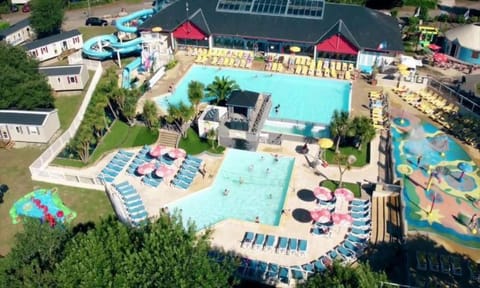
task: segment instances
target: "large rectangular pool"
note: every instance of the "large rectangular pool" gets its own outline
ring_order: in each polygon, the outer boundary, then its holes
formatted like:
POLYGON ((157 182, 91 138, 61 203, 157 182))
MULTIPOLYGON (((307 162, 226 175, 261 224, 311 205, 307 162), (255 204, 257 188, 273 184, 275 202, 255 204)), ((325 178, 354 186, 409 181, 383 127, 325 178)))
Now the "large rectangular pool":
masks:
POLYGON ((282 156, 277 158, 271 154, 229 149, 213 183, 211 187, 181 199, 168 205, 170 211, 177 210, 181 212, 185 226, 190 221, 194 221, 198 229, 203 229, 226 219, 235 219, 254 222, 257 216, 262 224, 273 225, 278 225, 289 185, 294 163, 294 158, 282 156), (224 195, 225 188, 229 190, 228 195, 224 195))
POLYGON ((273 108, 269 113, 269 119, 300 121, 310 123, 317 123, 326 124, 330 122, 333 110, 350 111, 351 103, 350 97, 351 87, 350 83, 346 81, 300 76, 289 74, 282 74, 226 68, 194 65, 180 81, 171 95, 157 97, 155 101, 165 112, 169 103, 176 105, 182 102, 189 103, 187 92, 188 88, 188 83, 193 80, 201 82, 206 86, 212 82, 217 75, 219 77, 226 76, 236 81, 242 90, 248 90, 263 93, 268 93, 272 95, 273 103, 272 108, 280 104, 280 107, 277 114, 273 108))

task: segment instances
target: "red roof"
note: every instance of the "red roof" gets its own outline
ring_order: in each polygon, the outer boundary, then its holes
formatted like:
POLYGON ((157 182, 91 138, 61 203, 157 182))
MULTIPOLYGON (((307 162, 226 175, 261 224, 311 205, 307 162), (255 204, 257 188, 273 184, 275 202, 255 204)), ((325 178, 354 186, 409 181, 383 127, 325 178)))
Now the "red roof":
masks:
POLYGON ((333 35, 333 36, 316 45, 317 49, 317 51, 326 52, 330 52, 342 54, 351 54, 355 55, 358 53, 358 49, 344 38, 340 35, 333 35))
POLYGON ((187 21, 177 28, 173 33, 173 34, 175 38, 185 39, 196 40, 204 40, 204 39, 209 36, 207 35, 197 27, 193 24, 191 22, 187 21))

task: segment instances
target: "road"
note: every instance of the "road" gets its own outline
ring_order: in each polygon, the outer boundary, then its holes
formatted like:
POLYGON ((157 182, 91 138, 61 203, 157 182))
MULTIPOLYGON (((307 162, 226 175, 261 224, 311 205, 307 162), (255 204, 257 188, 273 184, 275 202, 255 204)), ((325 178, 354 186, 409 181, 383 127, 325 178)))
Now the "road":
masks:
MULTIPOLYGON (((135 4, 129 4, 121 2, 114 3, 101 6, 97 6, 91 7, 91 12, 92 16, 117 15, 124 7, 126 10, 126 12, 130 13, 139 10, 150 8, 152 8, 152 1, 144 1, 146 2, 135 4)), ((84 26, 85 24, 85 20, 87 17, 87 9, 78 9, 74 10, 67 10, 65 14, 65 18, 62 29, 67 31, 73 29, 84 26)), ((17 23, 17 22, 29 17, 30 13, 24 13, 20 12, 9 14, 2 14, 1 19, 10 23, 11 24, 17 23)))

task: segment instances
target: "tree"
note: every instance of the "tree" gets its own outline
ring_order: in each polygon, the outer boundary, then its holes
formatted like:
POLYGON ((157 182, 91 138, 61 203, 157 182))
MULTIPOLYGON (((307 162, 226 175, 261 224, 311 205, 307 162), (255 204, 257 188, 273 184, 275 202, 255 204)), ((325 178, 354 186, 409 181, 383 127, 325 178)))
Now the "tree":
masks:
POLYGON ((405 0, 404 3, 405 6, 412 6, 420 8, 420 13, 419 18, 425 21, 429 20, 428 19, 428 14, 429 10, 434 9, 437 7, 438 0, 405 0))
POLYGON ((64 2, 61 0, 30 0, 32 10, 30 18, 30 23, 32 27, 35 31, 38 38, 41 38, 60 33, 62 25, 64 18, 64 2))
POLYGON ((238 84, 237 84, 235 80, 231 80, 228 76, 222 76, 221 78, 217 76, 215 76, 214 81, 206 87, 207 95, 209 96, 216 97, 216 103, 218 104, 222 104, 226 101, 228 96, 235 90, 239 90, 240 89, 238 84))
POLYGON ((354 117, 351 124, 354 132, 355 137, 357 137, 360 141, 358 146, 358 150, 361 150, 363 144, 369 143, 369 142, 373 140, 376 134, 376 130, 371 119, 367 117, 363 116, 359 116, 361 117, 354 117))
POLYGON ((185 126, 192 118, 194 114, 194 111, 193 106, 185 104, 182 100, 179 105, 175 105, 169 104, 169 105, 167 109, 167 114, 166 118, 167 122, 171 123, 175 123, 181 132, 182 135, 185 139, 187 135, 186 132, 187 130, 185 126))
POLYGON ((207 131, 207 135, 206 135, 208 140, 209 140, 211 146, 214 150, 216 148, 217 134, 217 129, 211 128, 211 129, 207 131))
POLYGON ((0 287, 57 287, 53 271, 54 272, 56 268, 56 264, 60 262, 64 254, 64 247, 70 236, 70 233, 59 225, 53 228, 34 219, 24 221, 24 232, 16 235, 16 240, 15 245, 10 253, 4 258, 0 260, 0 287))
POLYGON ((340 189, 343 185, 343 177, 344 173, 352 168, 352 164, 357 161, 356 160, 355 156, 351 155, 345 155, 339 152, 336 152, 334 158, 336 160, 338 169, 339 169, 339 181, 338 186, 340 189))
POLYGON ((367 264, 359 263, 355 267, 349 266, 343 266, 335 262, 331 268, 325 272, 316 274, 308 278, 308 280, 304 283, 299 285, 300 288, 334 287, 351 288, 368 288, 381 287, 383 282, 387 282, 387 277, 385 273, 372 271, 368 263, 367 264))
POLYGON ((188 98, 189 100, 192 104, 196 115, 198 112, 198 106, 201 101, 204 97, 204 92, 205 88, 204 84, 198 81, 190 81, 188 85, 188 98))
POLYGON ((38 68, 38 62, 27 55, 24 49, 19 46, 15 47, 4 43, 0 43, 0 70, 0 85, 1 89, 0 104, 0 109, 6 109, 13 108, 25 110, 33 110, 39 108, 43 108, 47 109, 54 108, 54 99, 49 85, 46 80, 45 76, 39 73, 38 68))
POLYGON ((150 100, 146 100, 143 106, 143 110, 142 115, 146 125, 148 128, 152 129, 158 126, 158 111, 156 103, 150 100))
POLYGON ((69 148, 74 151, 83 163, 87 163, 89 159, 91 147, 96 141, 89 122, 85 121, 88 119, 84 119, 78 130, 76 134, 69 144, 69 148))
POLYGON ((350 123, 349 116, 348 112, 335 110, 333 113, 332 118, 330 124, 330 131, 333 137, 336 138, 336 150, 334 150, 338 153, 340 145, 342 138, 346 137, 349 132, 351 128, 350 123))

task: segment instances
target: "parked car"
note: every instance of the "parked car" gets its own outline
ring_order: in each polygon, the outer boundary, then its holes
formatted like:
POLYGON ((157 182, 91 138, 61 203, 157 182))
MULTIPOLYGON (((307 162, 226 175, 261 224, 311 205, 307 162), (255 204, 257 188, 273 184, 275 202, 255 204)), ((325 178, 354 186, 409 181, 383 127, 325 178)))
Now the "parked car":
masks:
POLYGON ((27 13, 31 11, 31 8, 29 4, 27 3, 23 5, 22 10, 23 13, 27 13))
POLYGON ((11 5, 10 10, 11 13, 15 13, 19 11, 19 9, 17 5, 11 5))
POLYGON ((106 26, 108 25, 108 21, 97 17, 88 17, 85 23, 86 26, 106 26))

